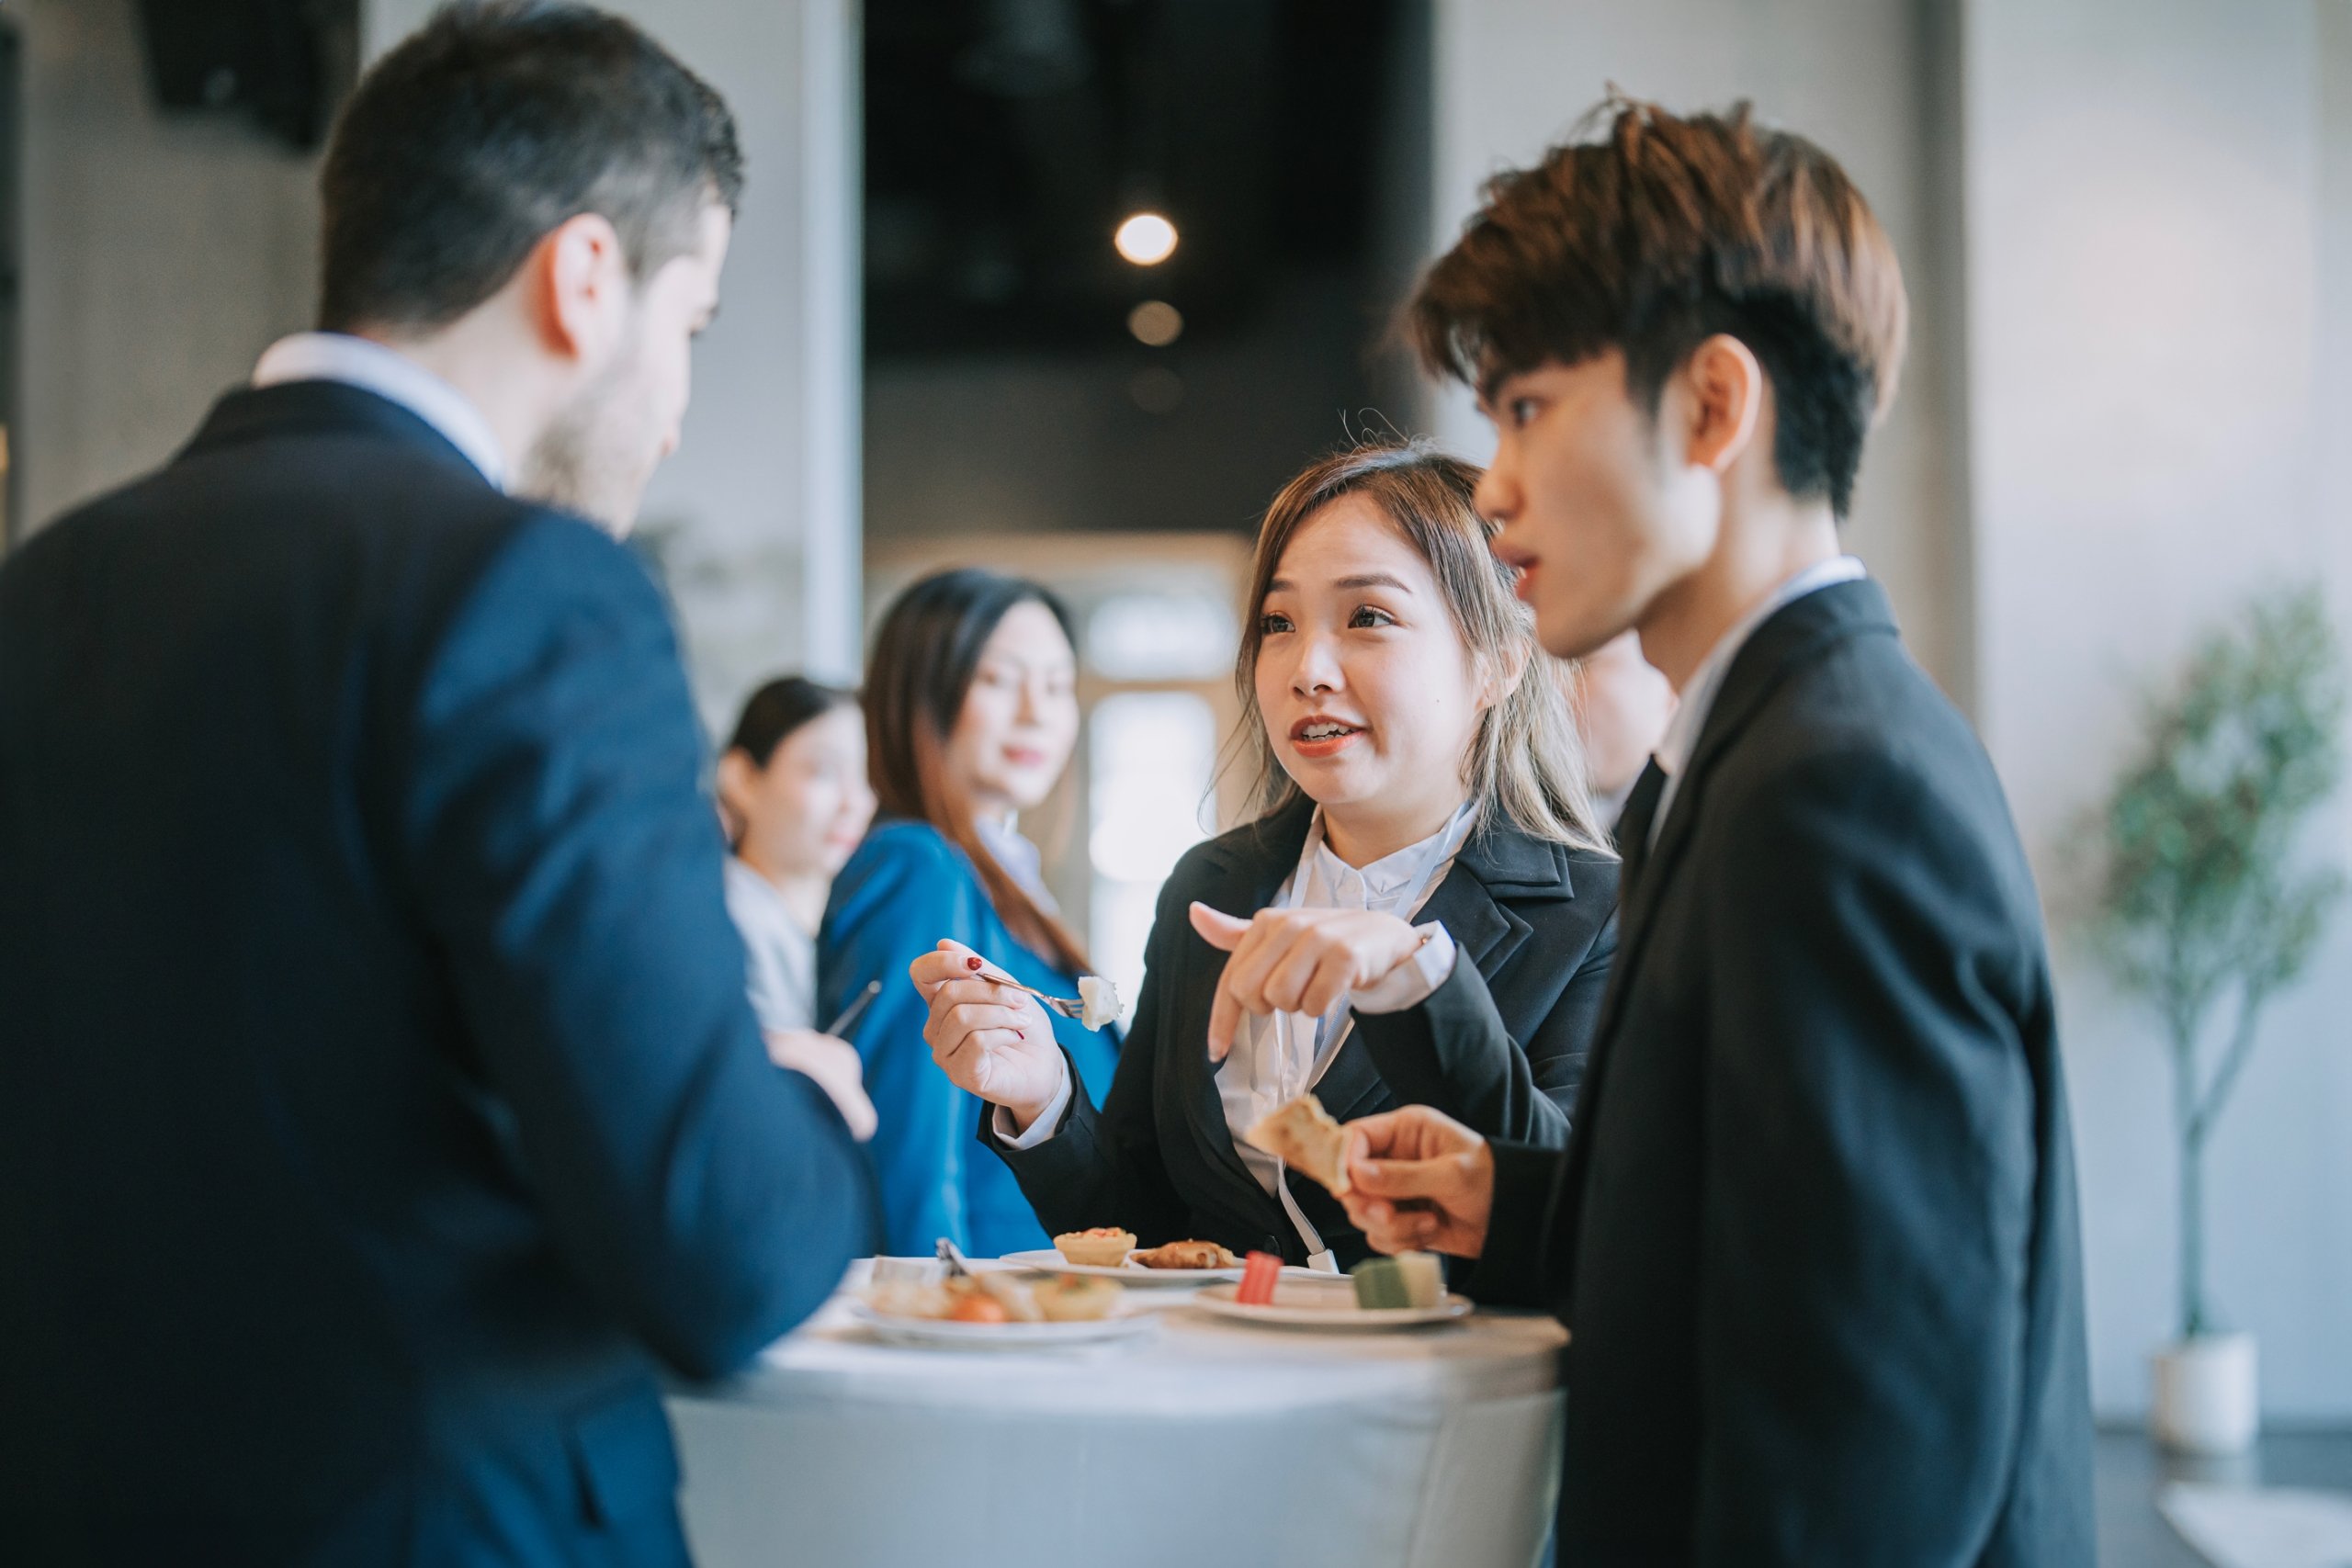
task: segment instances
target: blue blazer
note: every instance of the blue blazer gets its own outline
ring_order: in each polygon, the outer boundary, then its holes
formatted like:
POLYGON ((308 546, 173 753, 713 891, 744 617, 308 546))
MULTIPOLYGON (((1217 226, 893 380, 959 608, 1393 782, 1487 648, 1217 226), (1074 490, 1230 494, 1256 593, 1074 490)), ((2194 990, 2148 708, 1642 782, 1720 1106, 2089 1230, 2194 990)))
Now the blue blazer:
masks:
MULTIPOLYGON (((985 1104, 952 1083, 933 1061, 921 1034, 929 1010, 907 975, 910 964, 944 937, 971 946, 1027 986, 1074 997, 1076 977, 1020 944, 996 913, 968 858, 927 822, 900 819, 876 825, 835 881, 819 939, 820 1018, 832 1018, 873 979, 883 988, 854 1033, 880 1126, 870 1145, 879 1173, 888 1248, 894 1255, 928 1256, 944 1235, 976 1257, 1047 1247, 1051 1242, 1012 1173, 974 1142, 985 1104)), ((1108 1092, 1119 1044, 1116 1029, 1092 1032, 1057 1016, 1055 1032, 1091 1095, 1108 1092)))
POLYGON ((406 410, 357 388, 314 381, 232 393, 170 466, 45 529, 0 570, 0 1562, 683 1564, 674 1459, 656 1366, 702 1377, 730 1370, 813 1309, 870 1239, 871 1196, 857 1148, 821 1092, 768 1064, 744 990, 744 953, 722 903, 722 841, 699 782, 703 746, 662 602, 639 561, 596 528, 493 491, 448 443, 406 410))

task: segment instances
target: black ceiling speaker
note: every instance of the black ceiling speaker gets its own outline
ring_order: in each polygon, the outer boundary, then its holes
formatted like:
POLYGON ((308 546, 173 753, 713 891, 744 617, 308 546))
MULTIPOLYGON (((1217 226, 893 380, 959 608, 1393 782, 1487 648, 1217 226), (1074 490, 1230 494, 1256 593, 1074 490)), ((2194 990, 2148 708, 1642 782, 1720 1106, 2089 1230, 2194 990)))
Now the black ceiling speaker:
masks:
POLYGON ((337 103, 356 75, 358 30, 358 0, 140 0, 151 85, 158 103, 166 109, 226 111, 253 119, 273 137, 301 150, 314 149, 322 141, 337 103))

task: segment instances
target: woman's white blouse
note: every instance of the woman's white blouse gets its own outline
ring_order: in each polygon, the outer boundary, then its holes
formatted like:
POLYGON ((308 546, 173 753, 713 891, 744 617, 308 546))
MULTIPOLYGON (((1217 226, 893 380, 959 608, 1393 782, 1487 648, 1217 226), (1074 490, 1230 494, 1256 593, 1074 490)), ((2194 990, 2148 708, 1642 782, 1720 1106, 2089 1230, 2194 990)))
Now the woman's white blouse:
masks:
MULTIPOLYGON (((1312 1088, 1344 1040, 1351 1011, 1390 1012, 1419 1005, 1450 975, 1456 956, 1450 937, 1433 921, 1423 932, 1429 938, 1413 957, 1372 987, 1342 996, 1321 1019, 1301 1014, 1244 1017, 1231 1051, 1216 1074, 1221 1104, 1237 1152, 1263 1189, 1277 1195, 1281 1162, 1242 1135, 1261 1118, 1312 1088)), ((1475 815, 1466 805, 1441 831, 1361 868, 1351 867, 1329 850, 1324 839, 1318 809, 1299 865, 1278 891, 1272 907, 1364 910, 1412 919, 1444 876, 1469 835, 1475 815)))
MULTIPOLYGON (((1350 1012, 1385 1013, 1405 1010, 1427 999, 1453 973, 1457 948, 1440 922, 1416 927, 1427 939, 1413 955, 1374 986, 1344 995, 1323 1019, 1296 1015, 1246 1018, 1216 1075, 1221 1104, 1238 1154, 1266 1191, 1278 1195, 1280 1163, 1242 1136, 1261 1116, 1311 1088, 1343 1040, 1350 1012)), ((1361 868, 1350 867, 1327 847, 1317 809, 1298 866, 1279 890, 1270 908, 1364 909, 1412 918, 1440 885, 1475 827, 1475 810, 1466 804, 1441 831, 1361 868)), ((999 1140, 1015 1149, 1033 1148, 1057 1134, 1072 1092, 1066 1062, 1058 1092, 1025 1134, 1015 1134, 1008 1111, 997 1109, 994 1126, 999 1140)))
POLYGON ((747 990, 763 1032, 815 1029, 815 938, 801 926, 780 890, 742 860, 730 856, 724 866, 727 907, 747 949, 747 990))

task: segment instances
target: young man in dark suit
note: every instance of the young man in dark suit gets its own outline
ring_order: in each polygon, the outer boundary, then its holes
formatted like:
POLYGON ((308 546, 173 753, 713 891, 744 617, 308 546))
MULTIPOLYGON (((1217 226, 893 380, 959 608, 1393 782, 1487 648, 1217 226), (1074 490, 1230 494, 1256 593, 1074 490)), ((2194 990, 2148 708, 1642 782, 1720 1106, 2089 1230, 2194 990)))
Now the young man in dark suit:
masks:
POLYGON ((1579 656, 1632 626, 1680 703, 1618 827, 1624 861, 1620 955, 1565 1155, 1489 1144, 1422 1107, 1359 1122, 1351 1213, 1379 1247, 1430 1247, 1479 1259, 1472 1287, 1489 1298, 1550 1305, 1572 1330, 1558 1555, 1566 1562, 2088 1564, 2092 1558, 2090 1441, 2072 1154, 2038 897, 1997 779, 1969 727, 1903 650, 1883 594, 1837 540, 1869 428, 1894 394, 1906 312, 1894 251, 1858 192, 1818 147, 1749 121, 1618 104, 1605 135, 1493 182, 1484 209, 1420 285, 1409 318, 1429 361, 1476 387, 1500 442, 1479 498, 1553 654, 1579 656))
POLYGON ((683 1563, 674 1459, 654 1372, 724 1373, 809 1313, 868 1243, 873 1203, 861 1156, 829 1093, 765 1056, 722 897, 720 834, 700 784, 702 744, 661 596, 616 534, 679 432, 692 334, 710 319, 741 174, 730 118, 717 96, 631 26, 578 5, 501 3, 447 9, 361 84, 325 159, 322 331, 281 342, 166 468, 55 523, 0 569, 0 1560, 31 1563, 683 1563))

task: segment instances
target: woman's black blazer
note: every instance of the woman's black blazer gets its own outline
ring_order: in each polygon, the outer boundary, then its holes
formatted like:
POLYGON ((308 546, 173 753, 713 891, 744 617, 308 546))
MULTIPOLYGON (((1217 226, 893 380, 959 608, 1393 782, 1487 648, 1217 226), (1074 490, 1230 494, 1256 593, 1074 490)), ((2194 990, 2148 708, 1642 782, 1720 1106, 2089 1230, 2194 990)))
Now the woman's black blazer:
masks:
MULTIPOLYGON (((1354 1029, 1313 1089, 1327 1110, 1343 1122, 1409 1103, 1430 1104, 1491 1137, 1563 1146, 1615 948, 1616 860, 1536 839, 1505 824, 1474 834, 1414 919, 1442 921, 1459 952, 1454 972, 1424 1003, 1395 1014, 1356 1016, 1354 1029)), ((1029 1150, 1012 1151, 994 1137, 992 1111, 983 1112, 978 1136, 1006 1161, 1049 1233, 1122 1225, 1148 1244, 1196 1237, 1304 1262, 1306 1247, 1277 1201, 1261 1187, 1234 1149, 1205 1044, 1211 1005, 1227 955, 1200 939, 1186 916, 1193 900, 1241 916, 1267 908, 1298 862, 1313 813, 1304 802, 1188 852, 1160 894, 1136 1020, 1103 1105, 1094 1107, 1073 1072, 1073 1099, 1055 1136, 1029 1150)), ((1291 1191, 1344 1268, 1367 1250, 1339 1202, 1310 1179, 1294 1178, 1291 1191)))

